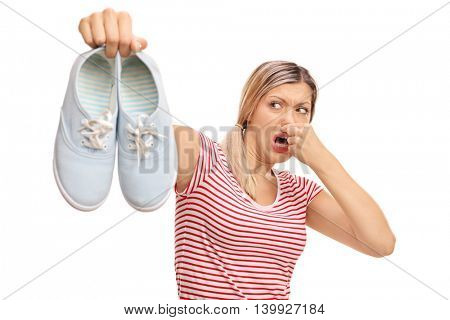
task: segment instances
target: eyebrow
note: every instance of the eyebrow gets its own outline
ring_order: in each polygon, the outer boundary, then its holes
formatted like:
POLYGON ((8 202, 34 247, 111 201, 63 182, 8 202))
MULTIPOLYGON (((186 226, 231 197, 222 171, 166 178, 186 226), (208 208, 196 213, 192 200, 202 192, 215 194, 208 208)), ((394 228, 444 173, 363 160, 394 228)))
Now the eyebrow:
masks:
MULTIPOLYGON (((299 102, 296 106, 295 104, 295 107, 300 106, 305 104, 309 104, 309 105, 311 104, 310 101, 305 101, 300 103, 299 102)), ((281 100, 285 103, 287 104, 286 100, 280 97, 273 95, 268 97, 273 97, 277 98, 281 100)))

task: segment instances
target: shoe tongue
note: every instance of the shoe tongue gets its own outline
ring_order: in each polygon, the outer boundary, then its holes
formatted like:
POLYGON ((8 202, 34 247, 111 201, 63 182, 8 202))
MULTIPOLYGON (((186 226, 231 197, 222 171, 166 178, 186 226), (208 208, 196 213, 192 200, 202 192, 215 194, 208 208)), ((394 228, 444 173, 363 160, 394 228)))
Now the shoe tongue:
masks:
POLYGON ((117 87, 115 79, 114 78, 111 88, 111 90, 109 102, 109 109, 112 115, 113 114, 114 114, 116 110, 117 106, 117 96, 116 91, 117 87))
POLYGON ((132 118, 136 126, 137 124, 138 126, 139 121, 141 122, 143 126, 149 126, 151 122, 151 120, 148 114, 149 113, 138 113, 132 118))

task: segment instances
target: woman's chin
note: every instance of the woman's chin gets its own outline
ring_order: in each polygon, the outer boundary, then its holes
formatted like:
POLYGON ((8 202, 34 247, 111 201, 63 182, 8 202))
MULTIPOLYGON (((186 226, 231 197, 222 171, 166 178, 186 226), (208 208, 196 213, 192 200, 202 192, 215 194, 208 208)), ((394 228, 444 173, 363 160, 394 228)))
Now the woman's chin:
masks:
POLYGON ((282 163, 286 161, 291 158, 291 155, 287 152, 288 153, 284 153, 276 152, 272 150, 270 152, 270 157, 273 161, 275 163, 282 163))

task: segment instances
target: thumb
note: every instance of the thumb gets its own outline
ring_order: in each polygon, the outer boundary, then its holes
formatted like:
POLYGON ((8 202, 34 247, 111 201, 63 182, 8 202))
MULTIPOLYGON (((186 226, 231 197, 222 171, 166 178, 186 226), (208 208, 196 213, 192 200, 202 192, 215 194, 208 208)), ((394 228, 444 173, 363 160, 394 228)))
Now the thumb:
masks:
POLYGON ((144 38, 140 37, 134 36, 131 42, 131 50, 135 52, 141 51, 145 49, 146 48, 148 44, 146 40, 144 38))

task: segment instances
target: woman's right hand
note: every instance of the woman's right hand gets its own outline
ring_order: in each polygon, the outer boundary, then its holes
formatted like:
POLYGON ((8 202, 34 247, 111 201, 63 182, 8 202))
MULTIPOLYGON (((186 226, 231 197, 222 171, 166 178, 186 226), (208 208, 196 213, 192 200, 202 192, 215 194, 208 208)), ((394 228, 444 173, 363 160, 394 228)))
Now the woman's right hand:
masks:
POLYGON ((147 46, 147 41, 143 38, 134 36, 132 33, 132 22, 131 17, 128 12, 124 11, 116 12, 111 8, 107 8, 101 12, 95 12, 88 16, 81 19, 79 25, 79 30, 82 35, 84 40, 92 49, 106 44, 106 55, 109 59, 115 57, 118 50, 123 58, 127 56, 133 51, 136 52, 145 49, 147 46))

